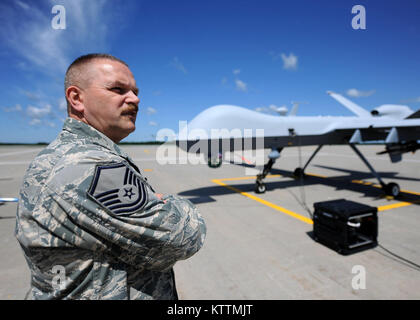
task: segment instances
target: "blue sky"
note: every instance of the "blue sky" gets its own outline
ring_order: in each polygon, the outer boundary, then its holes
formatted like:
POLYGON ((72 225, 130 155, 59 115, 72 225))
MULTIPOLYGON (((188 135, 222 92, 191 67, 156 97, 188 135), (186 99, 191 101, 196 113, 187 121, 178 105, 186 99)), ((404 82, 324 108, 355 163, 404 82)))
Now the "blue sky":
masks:
POLYGON ((141 102, 136 131, 123 141, 152 141, 158 130, 168 128, 178 131, 178 121, 188 121, 206 108, 219 104, 231 104, 270 113, 270 106, 292 108, 292 101, 304 102, 299 107, 298 115, 340 115, 351 116, 350 112, 326 94, 327 90, 339 92, 369 110, 382 104, 404 104, 416 111, 420 106, 420 1, 413 0, 393 1, 353 1, 299 0, 295 1, 193 0, 186 1, 94 0, 87 1, 77 0, 1 0, 0 8, 0 142, 19 142, 32 143, 52 141, 60 130, 66 116, 63 83, 66 68, 79 55, 94 52, 106 52, 125 60, 133 71, 139 89, 141 102), (364 5, 366 12, 366 30, 352 29, 352 6, 364 5), (55 4, 64 5, 66 16, 66 28, 57 30, 52 27, 51 22, 55 15, 51 11, 55 4))

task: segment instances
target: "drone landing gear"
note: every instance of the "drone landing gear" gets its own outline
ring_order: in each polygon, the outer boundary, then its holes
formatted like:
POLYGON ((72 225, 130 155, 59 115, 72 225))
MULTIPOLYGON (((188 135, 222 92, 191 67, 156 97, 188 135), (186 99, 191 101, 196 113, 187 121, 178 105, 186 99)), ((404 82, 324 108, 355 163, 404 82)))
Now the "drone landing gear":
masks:
POLYGON ((396 197, 400 194, 400 188, 398 184, 393 182, 383 185, 382 186, 382 187, 387 195, 391 196, 396 197))
MULTIPOLYGON (((393 182, 387 184, 383 182, 383 181, 377 172, 373 168, 361 152, 357 149, 355 145, 351 143, 349 143, 350 146, 360 158, 364 162, 371 172, 378 180, 385 194, 390 196, 397 197, 400 193, 400 188, 398 184, 393 182)), ((305 178, 305 174, 304 172, 306 168, 312 160, 322 147, 324 145, 319 145, 318 147, 311 156, 308 160, 303 168, 297 167, 293 174, 296 179, 305 178)))
MULTIPOLYGON (((398 184, 393 182, 385 184, 379 175, 373 168, 367 160, 362 154, 356 147, 353 143, 349 143, 350 146, 369 169, 373 175, 377 178, 385 194, 390 196, 395 197, 399 196, 400 192, 400 188, 398 184)), ((283 148, 272 149, 269 155, 269 159, 268 163, 264 165, 263 172, 257 176, 255 191, 257 193, 266 193, 266 186, 263 181, 271 169, 276 160, 280 157, 280 153, 283 148)), ((303 168, 299 167, 295 169, 293 174, 295 178, 305 178, 305 170, 314 157, 319 152, 323 145, 319 145, 313 153, 306 163, 303 168)))
POLYGON ((258 194, 265 193, 266 191, 266 186, 263 181, 270 171, 272 167, 275 162, 280 156, 280 152, 281 152, 283 148, 278 148, 276 149, 272 149, 272 150, 268 156, 269 157, 269 161, 264 166, 263 171, 262 173, 257 175, 256 183, 255 188, 255 192, 258 194))
POLYGON ((303 168, 301 168, 299 167, 294 170, 293 176, 296 178, 305 178, 305 174, 304 172, 306 168, 312 160, 322 147, 324 145, 319 145, 315 151, 313 153, 306 163, 303 168))
POLYGON ((370 170, 374 176, 378 179, 379 182, 386 195, 397 197, 400 193, 400 188, 398 184, 393 182, 387 184, 383 182, 383 181, 379 175, 373 168, 369 163, 365 157, 359 151, 354 144, 350 143, 349 144, 350 146, 366 165, 370 170))

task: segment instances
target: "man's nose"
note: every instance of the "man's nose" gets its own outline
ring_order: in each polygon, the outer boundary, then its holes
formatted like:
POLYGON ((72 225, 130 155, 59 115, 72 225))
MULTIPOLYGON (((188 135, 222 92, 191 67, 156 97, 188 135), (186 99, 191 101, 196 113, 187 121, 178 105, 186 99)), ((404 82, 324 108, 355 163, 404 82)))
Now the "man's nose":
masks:
POLYGON ((137 105, 139 104, 140 100, 140 99, 132 90, 131 92, 130 90, 129 95, 127 99, 127 103, 133 103, 137 105))

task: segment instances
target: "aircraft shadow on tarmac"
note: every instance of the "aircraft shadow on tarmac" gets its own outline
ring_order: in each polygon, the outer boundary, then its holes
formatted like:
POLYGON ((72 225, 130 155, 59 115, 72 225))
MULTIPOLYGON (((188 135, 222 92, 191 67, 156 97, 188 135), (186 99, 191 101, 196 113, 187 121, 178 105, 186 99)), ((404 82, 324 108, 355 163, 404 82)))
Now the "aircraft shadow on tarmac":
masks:
MULTIPOLYGON (((373 178, 372 174, 368 172, 357 171, 353 170, 346 169, 334 167, 321 165, 312 165, 316 167, 337 171, 340 171, 344 173, 348 173, 351 177, 351 179, 356 180, 360 180, 369 179, 373 178)), ((394 179, 412 181, 419 181, 420 183, 420 179, 411 177, 406 177, 400 176, 399 177, 398 172, 378 172, 381 177, 381 178, 390 179, 394 179)))
MULTIPOLYGON (((270 173, 273 175, 282 175, 282 177, 277 177, 265 180, 268 193, 278 190, 296 187, 318 185, 328 186, 338 191, 345 190, 362 194, 367 198, 374 200, 386 198, 384 191, 380 188, 371 185, 352 182, 354 180, 362 180, 371 179, 374 177, 368 172, 315 165, 322 168, 345 172, 345 175, 324 178, 308 174, 304 179, 295 179, 292 171, 273 168, 270 173)), ((180 196, 186 197, 195 204, 205 203, 217 201, 214 197, 237 193, 236 191, 219 185, 187 190, 179 193, 180 196)), ((255 178, 238 183, 235 181, 224 181, 228 186, 246 193, 255 194, 255 178)), ((393 199, 398 202, 402 201, 420 205, 420 195, 404 192, 403 185, 399 196, 393 199)), ((420 181, 420 179, 398 176, 398 172, 378 172, 383 179, 394 179, 401 180, 420 181)), ((254 165, 234 163, 234 164, 246 167, 255 168, 254 165)), ((373 184, 378 185, 377 180, 373 184)))

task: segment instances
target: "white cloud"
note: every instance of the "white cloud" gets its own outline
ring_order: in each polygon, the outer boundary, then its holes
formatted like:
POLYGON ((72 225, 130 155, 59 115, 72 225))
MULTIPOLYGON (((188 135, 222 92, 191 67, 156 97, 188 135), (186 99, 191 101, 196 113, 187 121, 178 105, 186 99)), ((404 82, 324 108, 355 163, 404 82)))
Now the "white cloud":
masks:
MULTIPOLYGON (((246 92, 248 91, 248 84, 238 78, 238 76, 241 72, 241 69, 233 69, 232 72, 234 76, 233 78, 234 86, 236 90, 246 92)), ((231 82, 232 77, 228 77, 224 76, 221 80, 221 85, 227 88, 231 88, 231 82)))
MULTIPOLYGON (((57 30, 52 27, 51 22, 55 15, 51 11, 52 7, 57 4, 55 0, 51 0, 45 5, 40 5, 34 1, 28 4, 29 0, 17 0, 19 1, 0 4, 0 11, 6 18, 0 24, 0 39, 10 50, 25 61, 19 65, 36 67, 46 73, 55 75, 64 73, 70 62, 79 55, 88 52, 106 51, 106 39, 110 30, 118 24, 106 14, 111 10, 105 10, 106 4, 115 5, 107 0, 84 1, 80 0, 62 0, 58 3, 64 6, 66 17, 66 30, 57 30)), ((121 9, 115 8, 111 14, 115 14, 121 9)))
POLYGON ((420 103, 420 97, 416 97, 418 98, 414 98, 403 100, 401 100, 401 103, 420 103))
POLYGON ((273 104, 271 104, 267 107, 263 106, 264 107, 258 107, 254 109, 258 112, 271 114, 275 114, 286 115, 288 111, 288 109, 286 105, 281 106, 279 107, 273 104))
POLYGON ((34 119, 33 119, 28 123, 31 125, 36 125, 41 124, 41 120, 36 118, 34 119))
POLYGON ((17 104, 13 107, 4 107, 1 109, 5 112, 21 112, 22 110, 22 108, 20 104, 17 104))
POLYGON ((31 100, 33 101, 37 101, 41 100, 41 95, 42 94, 33 92, 26 90, 21 90, 21 93, 31 100))
POLYGON ((286 115, 288 111, 288 110, 287 106, 284 105, 279 107, 273 104, 272 103, 269 107, 270 109, 276 113, 280 114, 281 115, 286 115))
POLYGON ((26 116, 28 116, 30 120, 29 123, 31 125, 41 125, 45 126, 45 125, 53 128, 56 127, 56 123, 53 121, 57 119, 57 116, 54 111, 53 107, 49 104, 48 103, 44 103, 41 107, 37 106, 29 105, 26 109, 26 116))
POLYGON ((247 84, 244 82, 238 79, 236 79, 235 82, 236 88, 237 90, 246 92, 247 90, 247 84))
POLYGON ((299 58, 292 53, 290 53, 288 57, 283 53, 282 52, 281 57, 283 61, 283 68, 288 70, 292 70, 297 69, 298 59, 299 58))
MULTIPOLYGON (((112 0, 97 0, 93 1, 75 0, 47 0, 41 1, 16 0, 12 1, 0 1, 0 11, 4 19, 0 19, 0 41, 7 52, 17 58, 15 65, 18 72, 32 73, 38 77, 40 72, 46 75, 48 86, 55 85, 62 86, 65 71, 72 60, 81 55, 92 52, 109 52, 108 39, 124 28, 128 28, 132 17, 134 17, 138 3, 132 2, 117 7, 112 0), (52 13, 52 7, 57 4, 64 6, 66 17, 66 28, 62 30, 57 30, 52 27, 52 20, 58 13, 52 13)), ((64 98, 60 99, 43 94, 38 91, 33 91, 18 88, 20 92, 33 102, 26 108, 25 113, 32 125, 40 123, 55 127, 55 124, 47 119, 58 119, 56 112, 62 113, 66 108, 64 98), (46 102, 50 101, 51 105, 46 106, 46 102)), ((18 111, 13 108, 2 108, 3 110, 18 111)), ((43 83, 38 83, 41 88, 43 83)))
POLYGON ((26 10, 30 9, 30 6, 27 4, 18 0, 16 0, 16 4, 18 4, 22 9, 26 10))
POLYGON ((184 73, 185 74, 187 74, 187 70, 186 69, 181 61, 179 61, 178 57, 174 57, 171 63, 172 66, 176 69, 184 73))
POLYGON ((149 124, 151 126, 158 126, 158 124, 156 122, 152 121, 150 121, 149 124))
POLYGON ((26 112, 26 113, 30 118, 35 119, 40 119, 48 116, 52 114, 52 109, 51 105, 47 104, 42 107, 41 108, 30 105, 27 107, 26 112))
POLYGON ((346 94, 351 97, 356 98, 361 97, 365 97, 373 95, 375 92, 375 90, 366 91, 362 91, 352 88, 354 89, 351 89, 347 90, 346 94))
POLYGON ((158 111, 152 107, 149 106, 146 110, 146 111, 148 115, 154 114, 158 111))

